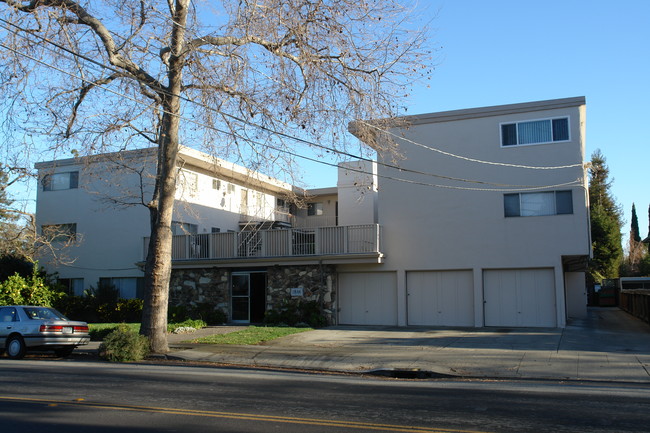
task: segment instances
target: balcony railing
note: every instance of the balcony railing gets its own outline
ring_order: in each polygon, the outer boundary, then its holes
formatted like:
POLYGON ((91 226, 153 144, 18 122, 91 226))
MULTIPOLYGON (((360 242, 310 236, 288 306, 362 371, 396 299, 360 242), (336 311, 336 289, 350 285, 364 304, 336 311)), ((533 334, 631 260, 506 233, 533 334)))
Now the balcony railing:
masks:
MULTIPOLYGON (((342 226, 311 228, 300 228, 201 234, 193 235, 173 235, 172 248, 172 260, 217 259, 260 258, 303 256, 336 255, 371 254, 380 252, 380 227, 376 224, 368 225, 342 226)), ((145 237, 144 242, 144 251, 146 256, 150 237, 145 237)))

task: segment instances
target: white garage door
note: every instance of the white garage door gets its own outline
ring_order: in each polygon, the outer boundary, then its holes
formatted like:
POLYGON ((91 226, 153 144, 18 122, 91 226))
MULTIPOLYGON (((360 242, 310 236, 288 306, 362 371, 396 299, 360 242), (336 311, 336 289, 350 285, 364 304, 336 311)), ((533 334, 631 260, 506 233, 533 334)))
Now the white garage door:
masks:
POLYGON ((396 278, 395 273, 340 273, 339 278, 339 324, 365 325, 397 325, 397 311, 396 278))
POLYGON ((443 326, 474 326, 474 295, 472 271, 412 271, 407 273, 408 319, 408 325, 443 326))
POLYGON ((485 326, 534 327, 556 327, 556 313, 555 282, 553 269, 519 269, 517 270, 484 270, 484 298, 485 326))

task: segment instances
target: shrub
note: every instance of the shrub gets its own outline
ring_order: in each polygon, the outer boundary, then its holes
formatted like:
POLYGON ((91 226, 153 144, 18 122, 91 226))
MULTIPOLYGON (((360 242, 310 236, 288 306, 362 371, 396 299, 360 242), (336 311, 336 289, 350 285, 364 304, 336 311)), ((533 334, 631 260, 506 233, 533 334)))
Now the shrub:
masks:
POLYGON ((201 319, 208 325, 220 325, 227 322, 227 315, 213 304, 206 302, 202 302, 190 307, 184 306, 174 306, 170 305, 168 309, 168 323, 179 323, 189 319, 201 319))
POLYGON ((100 321, 99 315, 97 312, 97 307, 94 298, 86 296, 63 296, 54 303, 55 308, 68 317, 73 320, 85 321, 91 323, 95 323, 100 321))
POLYGON ((188 310, 185 306, 174 306, 170 305, 168 308, 168 323, 174 323, 181 322, 190 318, 188 310))
POLYGON ((141 318, 143 306, 143 300, 139 299, 118 299, 116 290, 111 286, 103 285, 99 285, 100 289, 91 289, 87 291, 85 296, 64 296, 55 303, 57 309, 67 316, 75 320, 82 320, 90 323, 139 322, 141 318))
POLYGON ((115 330, 106 336, 99 349, 99 356, 112 362, 125 362, 142 360, 149 352, 149 343, 147 338, 137 333, 126 325, 122 324, 115 330))
POLYGON ((227 315, 221 310, 216 308, 212 303, 199 303, 192 309, 191 313, 191 317, 196 317, 205 321, 209 325, 219 325, 223 324, 227 322, 227 315))
POLYGON ((34 264, 25 258, 16 255, 9 254, 0 256, 0 282, 4 281, 14 274, 18 274, 24 278, 28 278, 33 274, 34 264))
POLYGON ((3 282, 0 282, 0 304, 9 305, 21 305, 19 304, 31 305, 50 306, 66 294, 52 288, 47 285, 43 276, 39 274, 35 265, 30 276, 24 277, 16 273, 3 282))
POLYGON ((137 333, 140 328, 140 323, 129 323, 125 324, 107 323, 89 323, 89 333, 92 341, 101 341, 105 339, 107 335, 117 330, 119 326, 124 325, 129 327, 132 331, 137 333))
POLYGON ((115 308, 116 316, 117 321, 122 322, 140 322, 141 320, 142 313, 144 301, 141 299, 120 299, 116 304, 115 308))
POLYGON ((265 313, 264 323, 275 325, 293 326, 306 324, 312 327, 321 327, 327 324, 326 319, 322 313, 319 304, 315 301, 311 301, 291 300, 286 302, 279 307, 265 313))
POLYGON ((114 304, 118 302, 119 296, 119 291, 113 285, 100 280, 97 285, 97 288, 91 287, 85 292, 86 296, 93 298, 98 305, 105 304, 114 304))

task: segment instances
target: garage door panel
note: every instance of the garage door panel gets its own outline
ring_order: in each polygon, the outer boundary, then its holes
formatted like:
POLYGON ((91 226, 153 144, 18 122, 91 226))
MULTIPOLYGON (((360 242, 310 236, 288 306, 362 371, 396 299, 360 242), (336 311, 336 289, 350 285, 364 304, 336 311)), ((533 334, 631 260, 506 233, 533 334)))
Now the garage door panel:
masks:
POLYGON ((354 325, 397 325, 397 293, 396 277, 395 273, 339 273, 339 323, 354 325))
POLYGON ((556 310, 554 269, 544 269, 488 270, 484 271, 484 309, 486 326, 537 327, 556 327, 556 310))
POLYGON ((407 275, 407 290, 408 324, 424 326, 474 326, 474 300, 473 277, 471 271, 409 271, 407 275))

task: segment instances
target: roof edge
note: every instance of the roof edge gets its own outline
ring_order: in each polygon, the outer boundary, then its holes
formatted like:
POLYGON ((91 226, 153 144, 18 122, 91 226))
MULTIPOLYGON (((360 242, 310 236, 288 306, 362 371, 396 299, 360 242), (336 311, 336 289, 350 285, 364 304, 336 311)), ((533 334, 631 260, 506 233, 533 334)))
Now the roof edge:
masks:
POLYGON ((521 103, 455 110, 422 114, 402 117, 406 122, 410 124, 443 122, 475 118, 496 116, 510 114, 530 112, 580 106, 586 104, 586 99, 584 96, 576 97, 521 103))
POLYGON ((394 117, 394 119, 387 119, 364 121, 352 121, 348 126, 349 131, 363 141, 374 139, 375 127, 388 128, 405 127, 422 124, 447 122, 504 115, 582 106, 586 104, 586 98, 582 96, 574 97, 492 106, 446 111, 394 117), (374 127, 364 128, 363 123, 374 125, 374 127))

